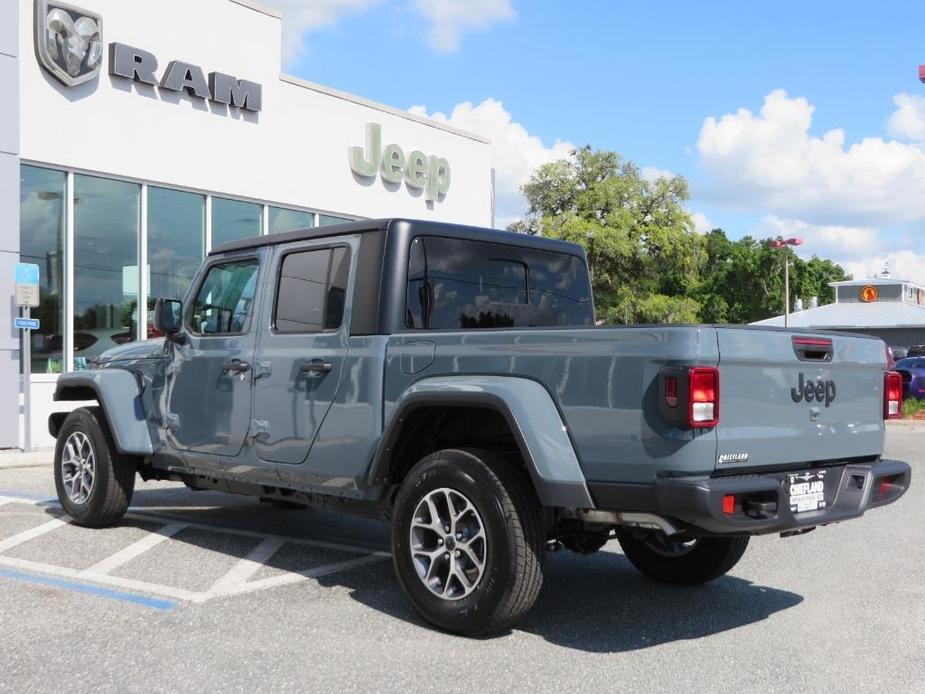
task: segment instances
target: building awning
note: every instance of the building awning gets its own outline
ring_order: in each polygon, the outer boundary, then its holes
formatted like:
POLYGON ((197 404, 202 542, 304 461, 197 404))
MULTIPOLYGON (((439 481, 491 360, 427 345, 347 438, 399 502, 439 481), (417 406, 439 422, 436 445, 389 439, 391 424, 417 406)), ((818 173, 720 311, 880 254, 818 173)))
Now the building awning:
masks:
MULTIPOLYGON (((845 328, 849 329, 880 328, 925 328, 925 306, 898 301, 892 302, 883 301, 870 303, 834 303, 789 314, 788 327, 801 328, 845 328)), ((784 326, 784 315, 754 322, 753 325, 784 326)))

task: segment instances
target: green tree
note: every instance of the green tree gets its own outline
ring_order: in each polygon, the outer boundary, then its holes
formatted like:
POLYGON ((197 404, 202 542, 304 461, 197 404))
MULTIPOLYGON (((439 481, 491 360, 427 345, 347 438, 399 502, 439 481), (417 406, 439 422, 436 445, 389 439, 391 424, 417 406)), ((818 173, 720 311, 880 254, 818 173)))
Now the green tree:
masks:
POLYGON ((529 204, 528 216, 508 226, 511 231, 548 236, 582 245, 588 257, 598 319, 608 323, 682 322, 749 323, 783 313, 784 301, 783 263, 785 252, 791 261, 791 301, 799 295, 807 305, 811 296, 818 296, 821 304, 834 300, 829 283, 847 278, 842 267, 815 256, 806 261, 799 258, 790 250, 770 249, 767 241, 747 236, 732 242, 721 228, 699 235, 684 205, 689 196, 686 181, 680 176, 643 179, 637 166, 614 152, 586 147, 573 151, 570 157, 540 166, 521 189, 529 204))
POLYGON ((574 152, 570 158, 543 165, 537 169, 522 190, 529 203, 528 217, 508 227, 513 231, 533 233, 574 242, 584 246, 588 257, 599 320, 616 323, 657 322, 695 322, 701 306, 694 294, 700 282, 700 267, 705 257, 702 240, 694 230, 691 218, 683 205, 689 196, 686 181, 680 176, 647 180, 642 177, 637 166, 611 151, 594 151, 585 147, 574 152))
POLYGON ((702 280, 697 296, 701 304, 701 319, 707 322, 749 323, 784 313, 784 285, 783 266, 785 254, 790 259, 791 303, 798 296, 808 305, 810 297, 817 296, 822 304, 834 300, 833 289, 828 286, 830 282, 848 279, 842 267, 830 261, 814 256, 808 260, 799 259, 791 250, 773 249, 768 246, 769 239, 757 240, 749 236, 731 242, 722 229, 715 229, 705 236, 707 260, 704 265, 702 280))

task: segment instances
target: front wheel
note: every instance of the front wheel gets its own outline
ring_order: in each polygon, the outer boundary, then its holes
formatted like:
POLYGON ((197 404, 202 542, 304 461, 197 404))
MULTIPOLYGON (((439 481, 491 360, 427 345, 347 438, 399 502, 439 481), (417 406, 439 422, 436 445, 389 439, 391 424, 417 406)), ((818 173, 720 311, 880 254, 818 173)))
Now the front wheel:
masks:
POLYGON ((102 527, 111 525, 121 519, 128 507, 133 493, 136 469, 134 459, 119 453, 114 444, 101 408, 78 408, 69 414, 58 433, 54 465, 55 484, 61 507, 77 524, 92 527, 102 527))
POLYGON ((448 449, 427 455, 409 472, 396 499, 393 516, 392 541, 393 560, 399 580, 418 612, 429 622, 445 630, 474 636, 502 630, 531 607, 541 588, 545 540, 536 495, 526 474, 516 465, 487 451, 448 449))
POLYGON ((669 537, 660 532, 643 531, 619 527, 617 531, 618 540, 628 560, 641 572, 650 578, 663 582, 681 585, 688 585, 704 583, 720 577, 732 569, 742 556, 749 542, 749 536, 737 537, 675 538, 669 537))

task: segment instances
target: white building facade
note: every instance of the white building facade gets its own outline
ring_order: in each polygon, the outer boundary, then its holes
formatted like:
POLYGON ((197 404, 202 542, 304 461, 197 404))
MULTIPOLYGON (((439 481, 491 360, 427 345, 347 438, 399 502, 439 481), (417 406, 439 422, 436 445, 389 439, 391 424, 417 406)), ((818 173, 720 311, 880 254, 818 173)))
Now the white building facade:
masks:
MULTIPOLYGON (((16 262, 34 263, 40 268, 40 307, 31 310, 42 326, 31 333, 34 445, 51 445, 45 426, 57 373, 87 367, 93 358, 113 345, 148 337, 153 300, 159 296, 182 297, 205 253, 219 243, 257 234, 271 234, 348 219, 395 216, 489 226, 494 222, 490 142, 479 136, 280 73, 281 16, 245 0, 73 0, 4 0, 0 8, 0 88, 8 99, 0 121, 0 283, 6 297, 0 315, 0 423, 0 447, 21 447, 24 438, 20 414, 20 333, 11 325, 18 312, 13 295, 16 262)), ((384 80, 395 66, 379 63, 384 80)))

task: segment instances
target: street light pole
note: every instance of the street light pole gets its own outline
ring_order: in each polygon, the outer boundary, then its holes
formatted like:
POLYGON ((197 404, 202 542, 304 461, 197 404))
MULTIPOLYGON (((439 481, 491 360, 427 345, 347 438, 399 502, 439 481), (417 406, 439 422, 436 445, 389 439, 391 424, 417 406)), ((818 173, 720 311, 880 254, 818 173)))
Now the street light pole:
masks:
POLYGON ((789 322, 790 305, 789 278, 789 250, 788 246, 793 246, 802 245, 804 239, 797 237, 786 239, 779 237, 768 242, 770 248, 784 249, 784 269, 785 291, 784 301, 785 305, 784 318, 784 326, 788 328, 789 322))

